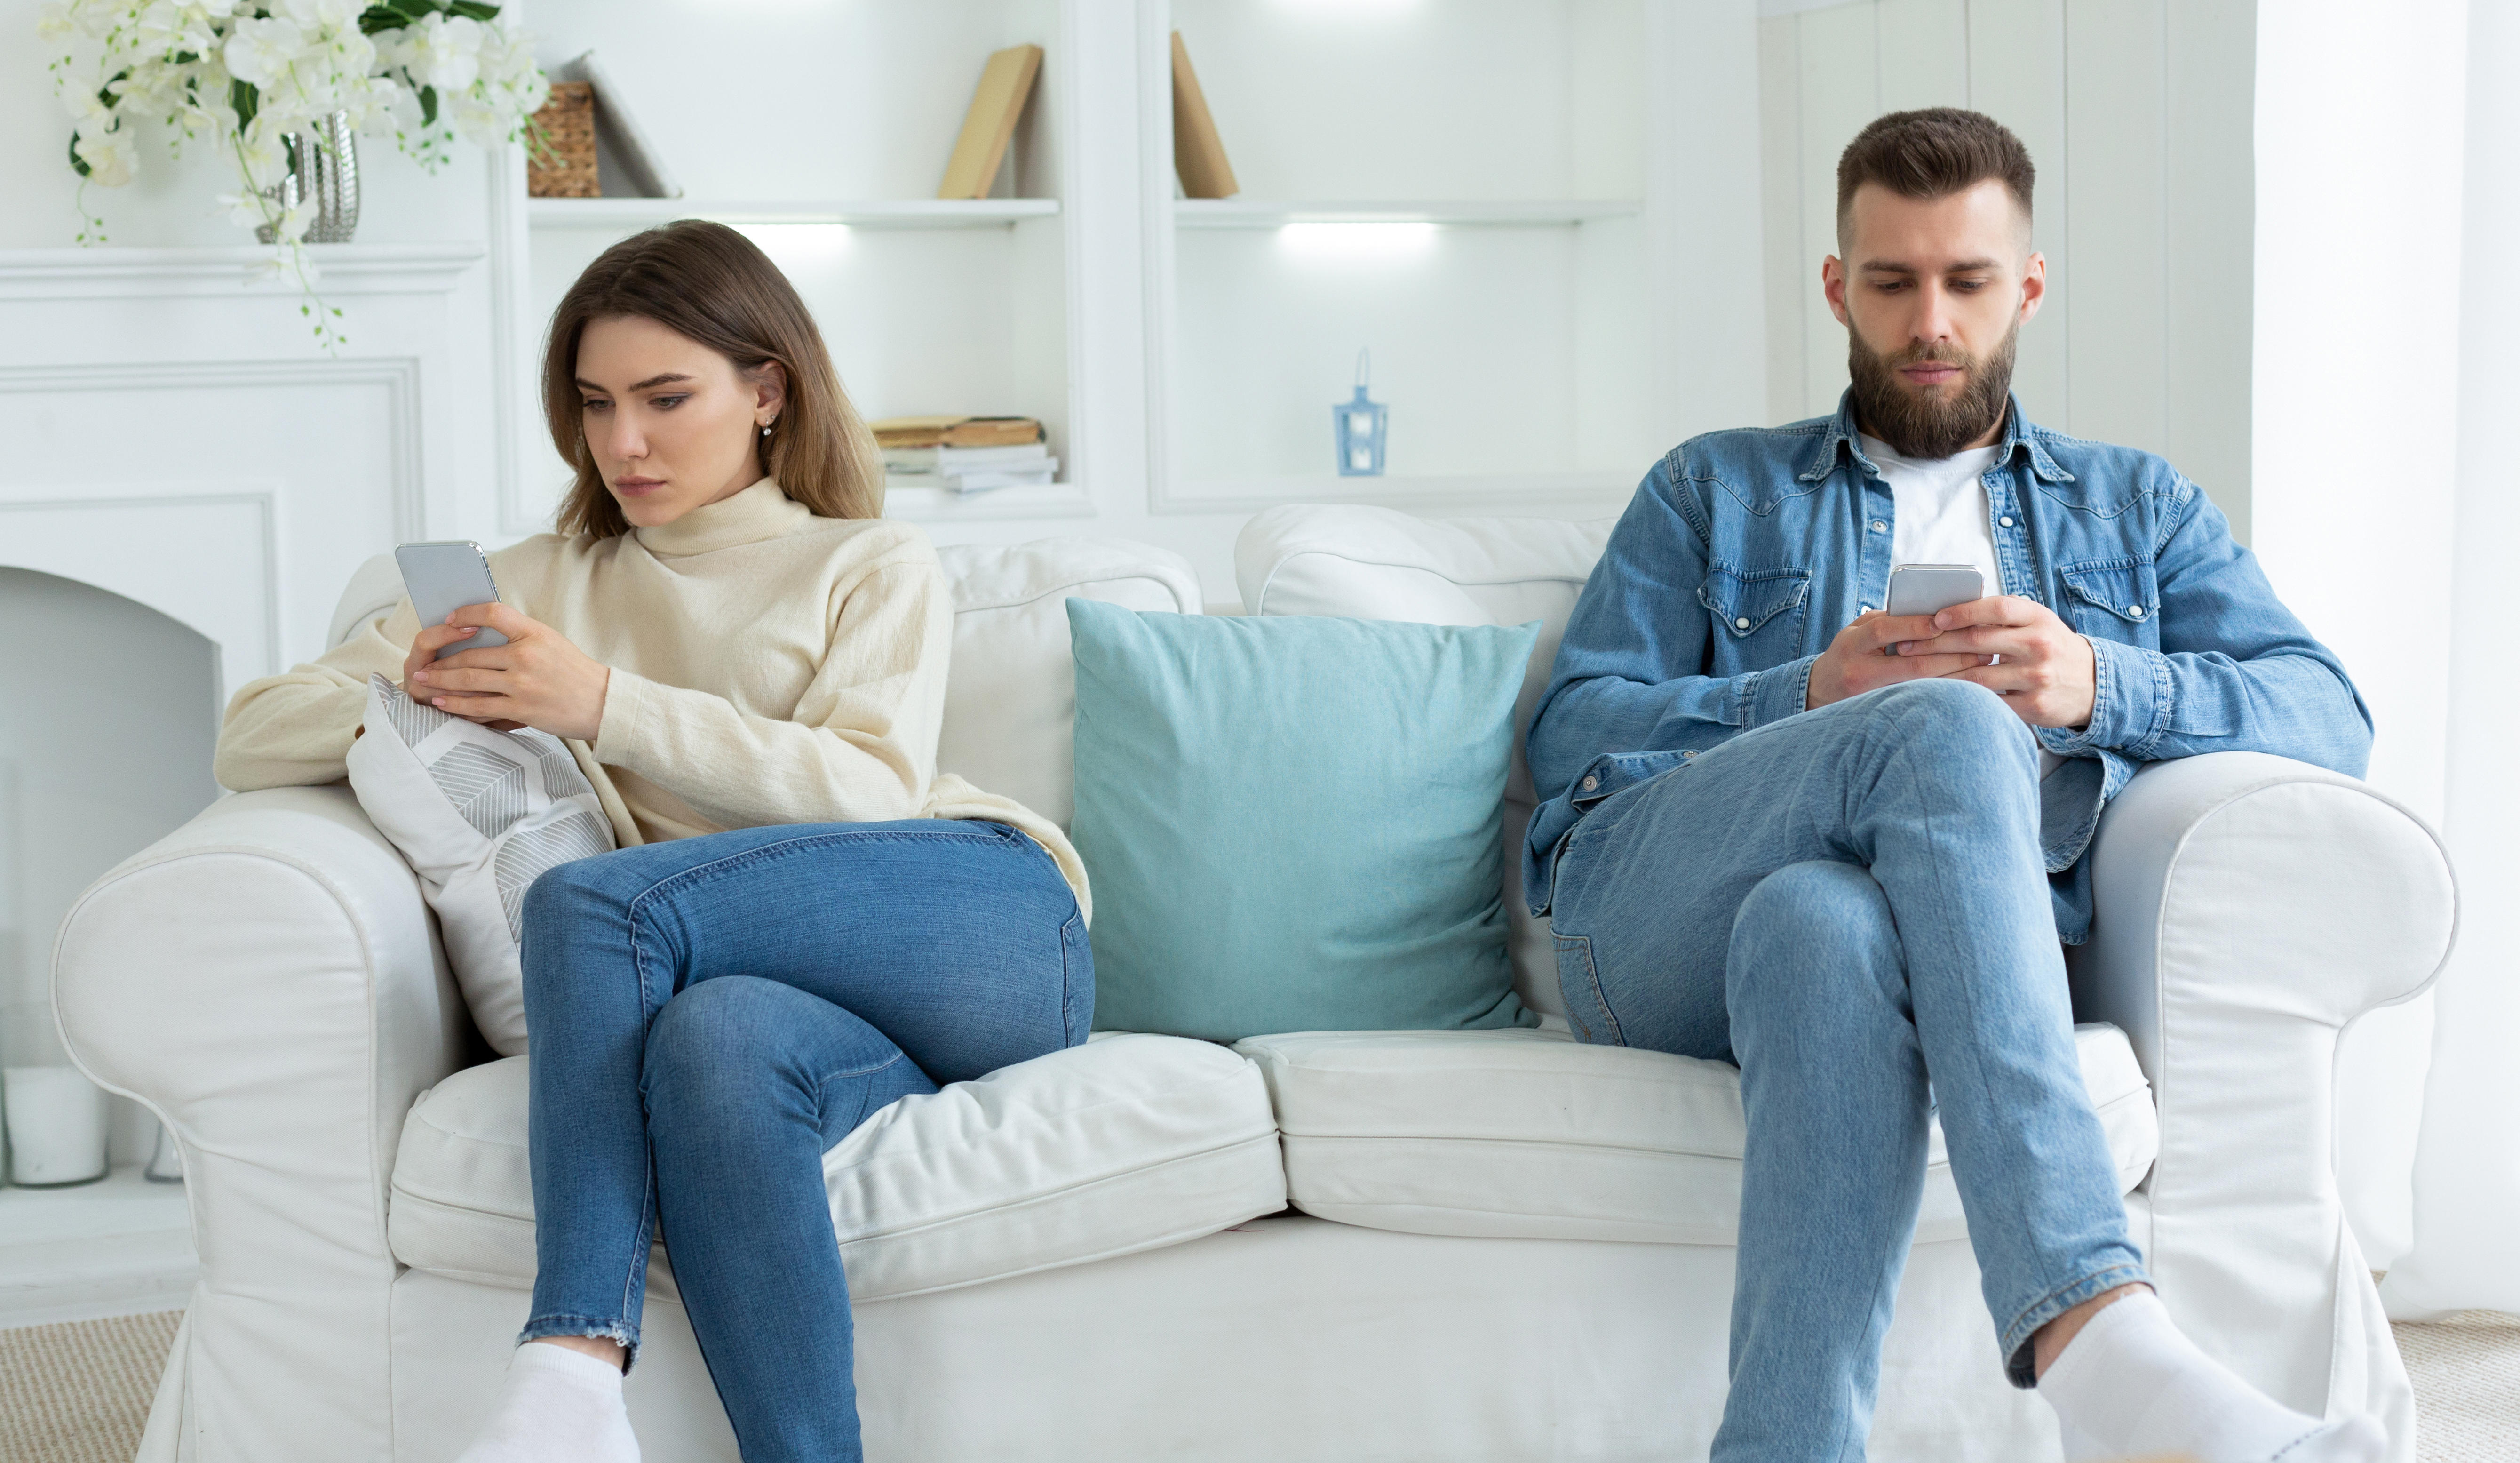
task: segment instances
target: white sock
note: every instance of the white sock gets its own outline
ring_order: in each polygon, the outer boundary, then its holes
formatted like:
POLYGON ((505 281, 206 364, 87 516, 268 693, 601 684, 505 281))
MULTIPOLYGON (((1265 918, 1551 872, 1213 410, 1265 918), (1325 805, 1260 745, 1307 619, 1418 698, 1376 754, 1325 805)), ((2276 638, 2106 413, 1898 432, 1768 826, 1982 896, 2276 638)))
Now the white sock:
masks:
POLYGON ((2371 1418, 2357 1416, 2331 1425, 2282 1406, 2207 1355, 2180 1332, 2157 1296, 2140 1290, 2100 1308, 2049 1366, 2037 1387, 2059 1415, 2067 1463, 2166 1454, 2191 1455, 2203 1463, 2380 1463, 2386 1439, 2371 1418))
POLYGON ((516 1348, 504 1383, 486 1423, 456 1463, 639 1463, 640 1451, 624 1406, 621 1372, 614 1364, 562 1346, 530 1342, 516 1348))

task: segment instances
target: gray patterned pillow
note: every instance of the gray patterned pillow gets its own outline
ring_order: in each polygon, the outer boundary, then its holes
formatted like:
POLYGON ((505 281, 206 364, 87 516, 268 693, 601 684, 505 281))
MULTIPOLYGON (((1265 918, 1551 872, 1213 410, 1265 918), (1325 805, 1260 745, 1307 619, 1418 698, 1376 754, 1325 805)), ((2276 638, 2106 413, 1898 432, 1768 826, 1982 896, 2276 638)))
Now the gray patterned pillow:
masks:
POLYGON ((500 732, 411 701, 392 681, 372 675, 364 729, 348 755, 349 781, 366 813, 419 873, 464 995, 483 1035, 503 1055, 521 1054, 527 1046, 518 948, 524 893, 536 877, 555 865, 611 850, 616 846, 599 799, 565 744, 535 729, 500 732))

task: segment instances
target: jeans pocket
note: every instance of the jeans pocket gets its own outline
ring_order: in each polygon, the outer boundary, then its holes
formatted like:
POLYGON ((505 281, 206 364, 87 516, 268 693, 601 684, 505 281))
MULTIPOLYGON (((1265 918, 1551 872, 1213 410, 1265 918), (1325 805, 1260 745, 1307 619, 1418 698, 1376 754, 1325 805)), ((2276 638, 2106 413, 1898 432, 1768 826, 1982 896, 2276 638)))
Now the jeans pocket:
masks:
POLYGON ((1618 1023, 1606 1003, 1596 965, 1590 937, 1552 932, 1561 995, 1570 1024, 1580 1040, 1590 1044, 1626 1044, 1618 1023))
POLYGON ((1095 998, 1094 970, 1090 939, 1081 912, 1072 915, 1060 928, 1063 980, 1062 1013, 1066 1045, 1072 1047, 1086 1041, 1091 1031, 1095 998))

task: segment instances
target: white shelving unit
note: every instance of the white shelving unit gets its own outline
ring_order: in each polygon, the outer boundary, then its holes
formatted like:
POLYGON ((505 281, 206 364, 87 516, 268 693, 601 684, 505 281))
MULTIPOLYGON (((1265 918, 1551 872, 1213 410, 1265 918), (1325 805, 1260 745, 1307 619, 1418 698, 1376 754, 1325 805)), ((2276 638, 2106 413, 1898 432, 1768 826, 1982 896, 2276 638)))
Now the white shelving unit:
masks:
POLYGON ((946 541, 1086 532, 1147 538, 1188 554, 1221 593, 1233 533, 1251 510, 1297 500, 1375 502, 1420 511, 1593 516, 1616 511, 1647 465, 1688 431, 1756 419, 1762 407, 1755 18, 1631 0, 1474 0, 1378 5, 1191 0, 959 0, 916 8, 853 0, 703 29, 585 0, 538 0, 532 20, 550 61, 597 44, 690 197, 518 201, 508 266, 519 369, 516 532, 529 531, 557 483, 530 389, 541 323, 578 270, 628 232, 692 215, 746 229, 786 269, 817 315, 853 398, 870 417, 945 410, 1039 416, 1063 466, 1056 484, 968 495, 894 488, 887 507, 946 541), (1046 48, 1039 85, 994 197, 970 202, 930 198, 986 54, 1024 41, 1046 48), (1169 38, 1177 27, 1188 45, 1244 191, 1226 201, 1175 197, 1169 38), (1359 349, 1372 350, 1372 393, 1392 406, 1390 477, 1335 475, 1328 407, 1347 396, 1359 349), (1710 270, 1708 212, 1738 221, 1743 282, 1710 270), (1692 102, 1684 111, 1662 94, 1684 76, 1692 102))

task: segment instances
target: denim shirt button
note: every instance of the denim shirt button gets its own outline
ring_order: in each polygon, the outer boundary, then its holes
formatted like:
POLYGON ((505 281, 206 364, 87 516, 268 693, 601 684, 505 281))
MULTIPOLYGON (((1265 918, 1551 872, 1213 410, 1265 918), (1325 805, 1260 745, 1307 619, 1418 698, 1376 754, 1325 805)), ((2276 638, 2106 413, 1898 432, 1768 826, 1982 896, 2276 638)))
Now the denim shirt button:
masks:
POLYGON ((1589 792, 1597 789, 1598 785, 1598 776, 1588 776, 1583 779, 1581 784, 1582 790, 1589 792))
POLYGON ((2141 618, 2145 614, 2145 608, 2139 604, 2129 606, 2128 613, 2131 617, 2141 618))
POLYGON ((2007 528, 2014 526, 2014 520, 2008 516, 2000 518, 1999 523, 2000 526, 2007 528))
POLYGON ((1735 617, 1734 626, 1738 629, 1747 630, 1751 624, 1751 620, 1745 617, 1735 617))
POLYGON ((1883 520, 1871 520, 1870 527, 1871 531, 1876 532, 1886 531, 1887 525, 1883 520))

